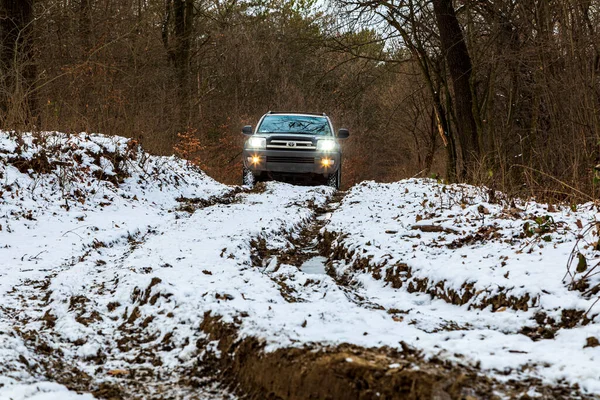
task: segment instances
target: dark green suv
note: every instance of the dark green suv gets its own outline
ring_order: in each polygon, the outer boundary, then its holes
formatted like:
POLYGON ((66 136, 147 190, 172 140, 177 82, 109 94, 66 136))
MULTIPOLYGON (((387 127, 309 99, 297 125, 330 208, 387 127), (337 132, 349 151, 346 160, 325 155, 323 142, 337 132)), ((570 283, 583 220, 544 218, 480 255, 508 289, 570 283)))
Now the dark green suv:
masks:
POLYGON ((270 111, 261 118, 255 132, 251 126, 246 126, 242 129, 242 133, 248 136, 244 146, 243 155, 243 184, 250 185, 257 181, 272 179, 280 179, 288 181, 299 181, 325 184, 339 189, 341 182, 341 175, 342 153, 338 139, 346 139, 349 135, 348 129, 340 129, 335 136, 330 119, 324 114, 277 112, 270 111))

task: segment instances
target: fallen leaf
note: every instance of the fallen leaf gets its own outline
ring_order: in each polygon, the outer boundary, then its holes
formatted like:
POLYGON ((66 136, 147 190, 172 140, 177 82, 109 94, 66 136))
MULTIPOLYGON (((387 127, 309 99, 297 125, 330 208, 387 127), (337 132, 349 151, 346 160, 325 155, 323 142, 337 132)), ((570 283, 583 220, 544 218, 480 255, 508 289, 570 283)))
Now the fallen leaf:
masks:
POLYGON ((582 273, 586 271, 587 269, 587 260, 585 256, 583 254, 579 253, 578 254, 578 263, 576 268, 576 272, 578 273, 582 273))
POLYGON ((453 234, 457 234, 461 233, 457 230, 436 225, 413 225, 411 229, 414 230, 420 230, 424 232, 435 233, 443 232, 444 233, 453 234))
POLYGON ((110 370, 107 372, 108 374, 113 376, 128 375, 129 373, 129 371, 121 369, 113 369, 115 370, 110 370))

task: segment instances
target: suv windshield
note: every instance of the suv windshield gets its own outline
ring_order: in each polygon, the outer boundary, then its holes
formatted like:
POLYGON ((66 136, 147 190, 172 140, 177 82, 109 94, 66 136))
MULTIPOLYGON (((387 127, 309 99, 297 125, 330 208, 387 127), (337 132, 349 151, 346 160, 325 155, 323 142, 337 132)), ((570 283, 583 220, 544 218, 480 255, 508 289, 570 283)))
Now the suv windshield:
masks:
POLYGON ((313 116, 285 115, 267 115, 264 118, 257 131, 257 133, 292 133, 303 134, 326 135, 331 135, 330 127, 327 118, 323 117, 313 116))

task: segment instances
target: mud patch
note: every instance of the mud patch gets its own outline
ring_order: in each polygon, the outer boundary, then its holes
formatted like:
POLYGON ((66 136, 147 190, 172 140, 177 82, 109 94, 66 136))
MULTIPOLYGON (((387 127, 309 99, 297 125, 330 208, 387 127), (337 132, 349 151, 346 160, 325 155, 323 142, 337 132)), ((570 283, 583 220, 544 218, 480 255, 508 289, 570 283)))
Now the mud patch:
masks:
POLYGON ((329 200, 325 207, 321 207, 313 208, 314 214, 312 221, 297 233, 291 233, 286 236, 286 240, 292 245, 287 249, 282 251, 275 251, 268 249, 267 243, 258 243, 259 254, 257 258, 264 260, 271 257, 276 254, 277 258, 278 264, 284 264, 293 265, 299 268, 306 262, 316 256, 329 256, 328 249, 321 248, 322 242, 320 232, 326 226, 329 221, 327 217, 331 215, 332 212, 344 197, 345 193, 338 190, 329 200))
MULTIPOLYGON (((322 257, 319 245, 319 233, 328 222, 328 217, 343 198, 344 192, 337 192, 330 197, 327 204, 323 207, 316 207, 312 203, 307 206, 313 210, 313 216, 298 231, 283 232, 283 239, 288 245, 284 248, 272 248, 262 236, 251 240, 251 260, 252 266, 262 268, 279 287, 279 291, 284 299, 289 302, 296 302, 303 301, 297 294, 295 289, 286 283, 287 277, 276 274, 282 265, 294 266, 300 270, 310 260, 320 260, 322 257)), ((314 274, 318 269, 323 275, 326 271, 318 266, 309 273, 314 274)))
POLYGON ((239 202, 238 194, 243 193, 248 193, 252 192, 259 193, 265 190, 265 184, 257 185, 251 191, 245 190, 241 187, 237 186, 224 195, 218 196, 212 196, 208 198, 189 198, 181 196, 175 199, 180 203, 176 210, 192 213, 197 210, 216 205, 225 205, 239 202))

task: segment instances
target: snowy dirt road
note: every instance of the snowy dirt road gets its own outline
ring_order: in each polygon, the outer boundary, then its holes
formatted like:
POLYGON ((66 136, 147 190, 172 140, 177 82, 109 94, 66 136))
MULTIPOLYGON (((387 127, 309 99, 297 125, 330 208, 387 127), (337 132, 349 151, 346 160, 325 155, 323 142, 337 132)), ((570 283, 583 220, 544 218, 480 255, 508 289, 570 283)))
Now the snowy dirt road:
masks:
MULTIPOLYGON (((389 184, 363 183, 342 194, 325 187, 300 187, 274 181, 252 188, 223 186, 178 159, 148 156, 122 137, 52 135, 55 157, 42 157, 33 137, 20 146, 8 133, 0 137, 0 175, 2 179, 0 217, 0 399, 105 399, 340 398, 546 398, 596 398, 600 392, 600 351, 593 296, 568 288, 564 281, 565 265, 583 224, 596 219, 593 205, 559 208, 531 203, 507 205, 493 201, 477 188, 416 179, 389 184)), ((592 261, 595 249, 581 250, 592 261)))

